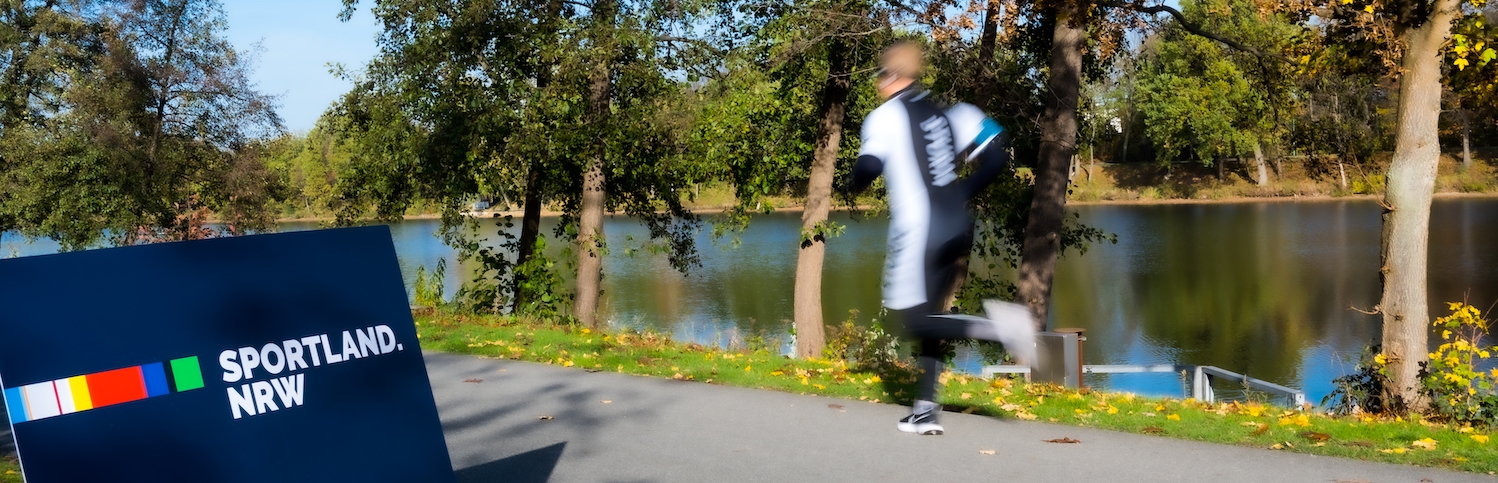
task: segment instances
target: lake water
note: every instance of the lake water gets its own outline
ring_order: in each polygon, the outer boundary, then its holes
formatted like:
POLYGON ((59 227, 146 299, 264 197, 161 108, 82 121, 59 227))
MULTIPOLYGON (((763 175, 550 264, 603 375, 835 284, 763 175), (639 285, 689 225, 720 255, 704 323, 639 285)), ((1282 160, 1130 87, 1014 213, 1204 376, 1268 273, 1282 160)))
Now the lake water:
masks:
MULTIPOLYGON (((1331 390, 1331 380, 1349 370, 1361 349, 1379 337, 1380 319, 1351 309, 1372 307, 1378 301, 1379 206, 1373 201, 1345 201, 1154 205, 1103 205, 1075 207, 1083 222, 1118 235, 1118 243, 1095 245, 1083 257, 1071 252, 1057 266, 1050 326, 1086 328, 1086 364, 1209 364, 1304 390, 1314 403, 1331 390)), ((601 317, 613 326, 669 331, 675 339, 724 346, 757 334, 784 337, 790 322, 800 213, 759 215, 736 241, 698 236, 703 265, 682 276, 661 257, 642 250, 628 256, 623 246, 638 245, 648 233, 629 217, 609 217, 604 224, 612 252, 605 260, 601 317)), ((1432 317, 1446 315, 1445 302, 1467 300, 1483 310, 1498 301, 1498 199, 1439 199, 1432 209, 1429 285, 1432 317)), ((879 315, 879 286, 887 221, 882 218, 854 219, 845 213, 834 215, 848 230, 829 243, 824 274, 824 319, 830 324, 846 320, 855 309, 860 325, 879 315)), ((437 220, 412 220, 392 225, 392 234, 408 285, 418 266, 434 267, 439 259, 448 259, 447 291, 450 295, 467 277, 454 252, 433 235, 437 220)), ((1145 394, 1182 395, 1181 377, 1169 374, 1089 375, 1089 384, 1145 394)), ((0 255, 26 255, 55 252, 56 246, 44 240, 27 243, 12 235, 0 240, 0 255)), ((975 372, 981 363, 965 352, 957 365, 975 372)), ((285 223, 281 230, 316 229, 313 223, 285 223)), ((549 236, 556 219, 547 219, 542 232, 549 236)))

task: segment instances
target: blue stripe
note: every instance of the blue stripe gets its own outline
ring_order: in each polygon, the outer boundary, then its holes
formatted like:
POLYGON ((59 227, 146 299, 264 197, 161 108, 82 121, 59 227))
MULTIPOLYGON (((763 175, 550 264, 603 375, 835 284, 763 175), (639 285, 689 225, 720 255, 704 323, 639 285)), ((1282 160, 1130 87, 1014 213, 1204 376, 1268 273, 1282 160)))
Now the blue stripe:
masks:
POLYGON ((12 424, 27 421, 27 416, 24 399, 20 387, 5 389, 4 396, 6 403, 6 407, 12 424))
POLYGON ((1002 133, 1003 129, 998 123, 990 118, 985 118, 981 124, 982 129, 974 141, 974 145, 980 146, 994 137, 1002 133))
POLYGON ((156 363, 146 364, 141 366, 142 372, 146 386, 148 398, 166 394, 170 392, 162 363, 158 362, 156 363))

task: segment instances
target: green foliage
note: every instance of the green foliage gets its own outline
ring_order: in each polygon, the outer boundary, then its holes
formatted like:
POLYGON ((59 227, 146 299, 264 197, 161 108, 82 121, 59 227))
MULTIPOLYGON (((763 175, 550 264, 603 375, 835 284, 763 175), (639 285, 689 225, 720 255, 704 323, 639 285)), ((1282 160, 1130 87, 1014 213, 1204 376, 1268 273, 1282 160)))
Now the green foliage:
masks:
POLYGON ((1462 303, 1449 303, 1451 315, 1437 319, 1432 326, 1441 331, 1442 343, 1429 357, 1421 372, 1421 382, 1431 402, 1430 410, 1435 417, 1461 423, 1479 424, 1491 427, 1498 424, 1498 368, 1487 371, 1479 370, 1485 361, 1489 367, 1498 360, 1492 356, 1498 352, 1498 346, 1482 347, 1489 323, 1475 307, 1462 303))
POLYGON ((858 310, 851 310, 848 319, 830 329, 827 336, 827 344, 824 350, 824 357, 830 360, 845 361, 862 370, 884 371, 909 365, 908 360, 902 357, 899 338, 885 331, 877 318, 867 327, 860 327, 854 324, 858 310))
MULTIPOLYGON (((1173 162, 1188 152, 1210 166, 1220 157, 1235 156, 1252 151, 1255 144, 1275 140, 1281 128, 1281 112, 1287 112, 1294 98, 1286 92, 1289 67, 1280 62, 1229 49, 1218 42, 1171 28, 1146 43, 1138 66, 1139 84, 1137 107, 1144 117, 1146 135, 1153 141, 1157 158, 1162 163, 1173 162)), ((1188 21, 1266 51, 1279 52, 1290 48, 1304 29, 1281 14, 1260 15, 1254 2, 1243 0, 1196 0, 1182 3, 1182 11, 1188 21)))
POLYGON ((53 238, 69 250, 95 245, 108 236, 115 243, 191 238, 198 230, 189 224, 199 209, 213 210, 226 222, 222 230, 233 233, 269 228, 274 217, 265 207, 281 196, 279 184, 262 160, 266 138, 281 129, 272 98, 255 91, 250 78, 251 57, 235 50, 222 35, 227 25, 219 2, 212 0, 148 0, 110 8, 81 0, 62 2, 8 2, 0 7, 0 52, 5 52, 0 90, 0 230, 19 229, 24 235, 53 238))
POLYGON ((428 273, 425 266, 418 267, 414 277, 412 291, 413 303, 418 306, 436 308, 445 304, 444 295, 444 289, 446 265, 446 259, 440 259, 432 272, 428 273))
POLYGON ((1373 345, 1362 352, 1360 360, 1352 372, 1332 380, 1333 390, 1320 403, 1335 414, 1350 415, 1362 414, 1383 415, 1395 415, 1407 413, 1408 407, 1397 391, 1393 391, 1386 368, 1387 362, 1378 345, 1373 345))

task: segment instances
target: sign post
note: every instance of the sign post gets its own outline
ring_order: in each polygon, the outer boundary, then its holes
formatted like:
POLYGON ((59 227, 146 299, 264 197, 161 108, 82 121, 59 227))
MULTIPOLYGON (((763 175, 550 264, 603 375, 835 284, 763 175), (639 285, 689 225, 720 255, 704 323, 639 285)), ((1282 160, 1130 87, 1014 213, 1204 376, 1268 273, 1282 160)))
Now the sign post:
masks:
POLYGON ((0 383, 24 476, 31 483, 93 481, 183 481, 258 482, 398 481, 452 482, 453 473, 387 226, 237 237, 0 260, 0 363, 0 383))

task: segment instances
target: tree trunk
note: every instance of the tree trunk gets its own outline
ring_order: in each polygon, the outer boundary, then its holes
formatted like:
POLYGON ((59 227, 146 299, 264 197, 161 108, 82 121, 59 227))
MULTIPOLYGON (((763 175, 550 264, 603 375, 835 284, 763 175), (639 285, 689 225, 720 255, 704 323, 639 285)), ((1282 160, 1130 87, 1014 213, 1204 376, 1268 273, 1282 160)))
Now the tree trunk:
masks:
POLYGON ((1348 188, 1348 184, 1345 170, 1343 161, 1339 157, 1337 163, 1338 168, 1339 172, 1340 184, 1341 188, 1345 190, 1348 188))
POLYGON ((1257 182, 1260 187, 1264 187, 1268 186, 1268 175, 1267 168, 1260 141, 1255 141, 1254 146, 1254 151, 1257 167, 1257 173, 1258 177, 1257 182))
POLYGON ((992 62, 996 43, 997 29, 1001 12, 1001 0, 987 0, 987 6, 984 18, 984 22, 979 43, 979 54, 980 84, 975 103, 982 108, 986 110, 996 90, 997 83, 992 74, 988 70, 992 62))
MULTIPOLYGON (((583 175, 583 192, 581 201, 577 239, 578 249, 578 268, 574 309, 574 314, 584 326, 598 327, 596 315, 600 289, 604 236, 602 222, 605 199, 605 177, 606 147, 600 139, 595 147, 593 159, 589 161, 583 175)), ((595 133, 605 133, 609 116, 612 85, 613 33, 616 5, 615 0, 599 0, 594 7, 594 38, 595 60, 589 82, 588 121, 595 133)))
POLYGON ((1461 111, 1463 126, 1463 137, 1462 172, 1471 168, 1471 159, 1469 137, 1470 139, 1470 120, 1467 111, 1461 111))
MULTIPOLYGON (((540 177, 542 161, 533 159, 527 169, 521 230, 517 249, 516 266, 525 265, 533 255, 535 244, 539 234, 539 222, 542 200, 540 177)), ((560 19, 562 0, 550 0, 546 2, 544 24, 549 34, 555 34, 560 19)), ((543 92, 551 85, 554 65, 543 61, 535 67, 536 92, 543 92)), ((527 294, 521 290, 526 279, 519 272, 512 273, 513 310, 519 309, 526 301, 527 294)))
POLYGON ((1074 23, 1072 12, 1064 10, 1057 13, 1054 24, 1046 110, 1040 121, 1042 137, 1035 171, 1034 194, 1024 235, 1017 288, 1020 302, 1030 307, 1036 318, 1038 329, 1046 328, 1049 302, 1056 262, 1060 254, 1060 232, 1062 228, 1067 191, 1067 172, 1069 161, 1074 152, 1077 135, 1076 115, 1081 81, 1081 49, 1085 39, 1085 30, 1074 23))
MULTIPOLYGON (((535 243, 539 233, 539 222, 541 207, 541 196, 539 184, 539 172, 541 168, 539 161, 532 161, 527 172, 523 211, 516 263, 517 268, 529 261, 535 250, 535 243)), ((512 310, 519 309, 526 301, 526 294, 521 290, 525 281, 523 275, 517 272, 512 274, 513 287, 512 292, 514 296, 512 310)))
POLYGON ((849 74, 852 64, 843 40, 836 40, 830 45, 829 60, 829 76, 825 84, 820 111, 821 115, 817 136, 817 144, 810 172, 803 220, 802 233, 795 279, 794 310, 796 337, 796 353, 798 357, 820 357, 825 344, 821 301, 822 277, 826 239, 823 234, 814 234, 818 228, 825 228, 832 201, 831 189, 842 132, 848 94, 850 89, 849 74))
POLYGON ((1388 173, 1384 204, 1381 252, 1382 296, 1379 308, 1383 320, 1382 351, 1389 361, 1388 370, 1394 391, 1413 409, 1422 410, 1428 403, 1421 395, 1418 373, 1421 363, 1427 360, 1429 315, 1427 303, 1427 261, 1430 209, 1439 156, 1438 123, 1441 95, 1441 49, 1449 34, 1460 0, 1437 0, 1428 20, 1420 27, 1405 33, 1406 50, 1402 62, 1395 151, 1388 173))

